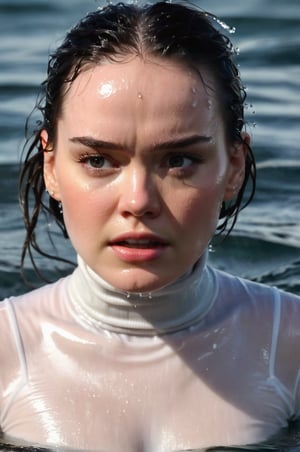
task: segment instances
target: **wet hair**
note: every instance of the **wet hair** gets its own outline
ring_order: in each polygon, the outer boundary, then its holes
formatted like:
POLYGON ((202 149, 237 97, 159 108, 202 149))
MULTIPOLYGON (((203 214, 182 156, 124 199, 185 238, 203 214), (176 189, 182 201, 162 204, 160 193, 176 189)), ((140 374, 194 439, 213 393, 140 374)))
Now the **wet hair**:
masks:
MULTIPOLYGON (((245 124, 244 115, 244 106, 246 95, 234 58, 234 47, 215 17, 205 11, 183 4, 163 1, 152 4, 138 5, 120 3, 104 7, 88 14, 68 32, 63 42, 49 58, 47 78, 41 86, 41 91, 35 110, 40 112, 42 119, 37 122, 33 133, 25 145, 25 157, 20 176, 19 193, 20 204, 23 212, 26 230, 26 235, 21 258, 22 269, 27 253, 38 273, 34 260, 34 251, 46 256, 56 258, 41 249, 38 243, 35 230, 41 213, 52 215, 66 237, 68 236, 59 204, 51 195, 45 194, 45 185, 43 177, 43 150, 40 138, 40 132, 44 129, 48 132, 48 147, 55 148, 57 121, 61 114, 62 106, 67 88, 88 65, 95 65, 105 61, 113 62, 124 61, 126 57, 134 55, 143 57, 150 56, 177 61, 201 74, 198 69, 203 65, 211 71, 216 81, 217 96, 223 117, 227 139, 230 144, 243 142, 242 131, 245 124)), ((255 161, 251 148, 245 143, 248 149, 246 160, 244 181, 235 199, 222 205, 218 233, 228 233, 234 228, 238 213, 252 200, 255 189, 255 161)))

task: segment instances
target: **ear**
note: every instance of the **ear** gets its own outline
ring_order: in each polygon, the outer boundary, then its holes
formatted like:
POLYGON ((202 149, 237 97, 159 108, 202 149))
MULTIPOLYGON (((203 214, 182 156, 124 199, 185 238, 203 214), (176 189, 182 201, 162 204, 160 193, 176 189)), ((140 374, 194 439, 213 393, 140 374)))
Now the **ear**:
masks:
POLYGON ((246 158, 248 150, 248 146, 250 145, 250 136, 246 133, 242 133, 242 142, 235 142, 231 147, 229 151, 229 167, 228 172, 227 183, 225 189, 224 197, 223 201, 229 201, 234 198, 239 191, 243 183, 245 175, 245 170, 246 158))
POLYGON ((47 190, 52 198, 57 199, 55 200, 60 201, 60 194, 58 185, 57 180, 55 166, 55 153, 51 143, 49 143, 48 134, 44 128, 41 132, 40 137, 41 144, 44 151, 44 160, 43 158, 44 163, 43 172, 45 185, 47 190))

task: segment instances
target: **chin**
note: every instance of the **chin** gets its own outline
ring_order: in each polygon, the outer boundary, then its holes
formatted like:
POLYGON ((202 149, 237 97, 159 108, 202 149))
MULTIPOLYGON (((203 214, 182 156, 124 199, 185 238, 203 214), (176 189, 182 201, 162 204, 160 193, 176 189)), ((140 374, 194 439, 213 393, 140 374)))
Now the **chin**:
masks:
POLYGON ((150 273, 146 274, 144 270, 141 275, 141 271, 136 272, 132 272, 129 270, 127 270, 117 279, 114 278, 114 281, 107 281, 115 287, 120 290, 131 293, 137 293, 150 292, 158 290, 174 281, 178 277, 170 278, 164 278, 160 275, 150 273))

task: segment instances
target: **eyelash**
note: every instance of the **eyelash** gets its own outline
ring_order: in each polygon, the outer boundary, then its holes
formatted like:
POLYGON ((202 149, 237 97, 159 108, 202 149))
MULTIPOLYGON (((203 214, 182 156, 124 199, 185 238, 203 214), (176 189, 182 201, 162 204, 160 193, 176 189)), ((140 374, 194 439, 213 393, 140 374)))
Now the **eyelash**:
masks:
MULTIPOLYGON (((204 159, 198 155, 191 154, 183 152, 177 152, 179 153, 172 152, 164 157, 163 162, 161 167, 166 168, 170 171, 173 176, 181 177, 187 175, 191 170, 195 169, 195 166, 203 163, 204 159), (171 161, 176 162, 176 159, 188 160, 191 162, 186 166, 183 165, 173 166, 172 165, 171 161)), ((96 175, 103 173, 108 174, 108 172, 118 168, 121 165, 109 156, 100 153, 92 154, 87 153, 80 156, 79 155, 78 162, 86 166, 88 170, 96 175), (98 159, 102 160, 102 165, 98 167, 92 164, 93 159, 98 159), (109 167, 104 165, 109 162, 109 167)))
POLYGON ((111 159, 102 154, 91 154, 87 153, 80 156, 78 160, 79 163, 86 164, 89 168, 90 170, 95 171, 100 171, 104 169, 109 169, 106 167, 101 166, 99 167, 95 166, 94 168, 91 163, 92 159, 103 159, 103 164, 105 164, 105 162, 110 162, 111 166, 108 168, 113 168, 114 166, 111 159))
MULTIPOLYGON (((186 153, 173 153, 169 155, 168 155, 166 160, 176 159, 180 158, 185 159, 187 159, 191 161, 191 164, 187 166, 189 167, 195 165, 203 163, 204 159, 202 157, 193 155, 186 153)), ((181 166, 173 166, 175 167, 169 167, 171 168, 180 170, 185 169, 188 167, 181 166)))

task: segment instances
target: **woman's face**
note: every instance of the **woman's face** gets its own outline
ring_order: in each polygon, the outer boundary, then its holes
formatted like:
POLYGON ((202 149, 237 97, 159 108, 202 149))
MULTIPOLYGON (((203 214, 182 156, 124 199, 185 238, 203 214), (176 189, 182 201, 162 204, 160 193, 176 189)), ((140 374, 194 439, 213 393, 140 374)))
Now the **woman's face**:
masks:
MULTIPOLYGON (((199 75, 177 63, 154 58, 146 60, 134 56, 130 61, 98 65, 88 68, 77 77, 66 94, 57 127, 57 138, 53 152, 46 153, 44 170, 46 186, 56 199, 62 202, 65 223, 72 243, 78 253, 92 269, 109 283, 122 290, 139 292, 152 291, 170 283, 187 271, 204 252, 215 231, 222 201, 232 199, 243 181, 245 151, 242 145, 230 147, 226 142, 223 122, 213 90, 204 86, 199 75)), ((203 81, 210 86, 215 86, 211 74, 203 68, 201 72, 203 81)), ((46 146, 47 136, 43 131, 42 141, 46 146)))

